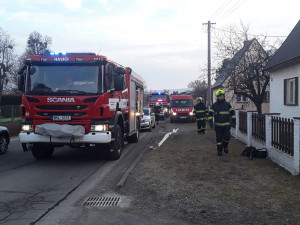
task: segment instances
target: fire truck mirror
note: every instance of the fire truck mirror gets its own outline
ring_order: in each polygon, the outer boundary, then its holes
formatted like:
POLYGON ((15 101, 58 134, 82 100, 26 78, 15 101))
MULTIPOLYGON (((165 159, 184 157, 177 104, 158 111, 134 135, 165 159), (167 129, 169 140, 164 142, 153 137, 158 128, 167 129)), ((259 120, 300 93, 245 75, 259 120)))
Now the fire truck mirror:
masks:
POLYGON ((122 91, 123 89, 124 80, 123 82, 124 79, 124 76, 119 74, 115 74, 114 77, 114 87, 116 91, 122 91))
POLYGON ((116 72, 118 74, 125 74, 126 73, 125 69, 121 67, 117 67, 116 72))
POLYGON ((18 75, 22 75, 26 69, 26 68, 25 64, 24 66, 20 68, 17 72, 18 75))
POLYGON ((36 72, 36 68, 32 67, 31 67, 29 71, 29 74, 32 75, 36 72))
POLYGON ((23 75, 22 73, 18 78, 18 90, 22 92, 24 92, 25 77, 24 73, 23 75))

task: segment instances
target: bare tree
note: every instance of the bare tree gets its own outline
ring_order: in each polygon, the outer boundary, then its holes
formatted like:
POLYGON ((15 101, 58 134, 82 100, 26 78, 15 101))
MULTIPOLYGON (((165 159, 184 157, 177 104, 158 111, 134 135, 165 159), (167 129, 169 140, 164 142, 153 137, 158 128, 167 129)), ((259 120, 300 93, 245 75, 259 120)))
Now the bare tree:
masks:
POLYGON ((1 27, 0 30, 0 106, 1 104, 1 98, 3 94, 4 86, 5 88, 10 81, 10 76, 13 74, 14 70, 15 60, 16 56, 14 54, 14 50, 15 44, 14 40, 10 37, 10 35, 5 32, 1 27))
POLYGON ((24 54, 25 56, 30 55, 37 55, 42 53, 49 52, 49 47, 52 43, 52 38, 48 36, 43 37, 39 32, 35 31, 33 31, 29 36, 27 43, 27 47, 24 54))
POLYGON ((217 33, 215 39, 215 47, 216 49, 215 58, 219 68, 216 74, 216 79, 226 74, 228 77, 222 85, 226 91, 233 91, 234 96, 238 95, 242 95, 249 98, 255 105, 257 109, 257 111, 261 113, 262 109, 261 107, 264 99, 265 93, 269 84, 270 77, 268 72, 264 71, 263 69, 274 52, 280 41, 271 43, 266 34, 253 37, 253 35, 249 34, 249 25, 245 25, 241 22, 241 28, 234 26, 230 26, 217 33))
POLYGON ((192 96, 195 98, 200 97, 204 98, 203 101, 204 102, 206 102, 207 96, 208 85, 207 84, 205 80, 193 80, 195 81, 191 81, 188 85, 189 86, 187 87, 192 89, 192 96))

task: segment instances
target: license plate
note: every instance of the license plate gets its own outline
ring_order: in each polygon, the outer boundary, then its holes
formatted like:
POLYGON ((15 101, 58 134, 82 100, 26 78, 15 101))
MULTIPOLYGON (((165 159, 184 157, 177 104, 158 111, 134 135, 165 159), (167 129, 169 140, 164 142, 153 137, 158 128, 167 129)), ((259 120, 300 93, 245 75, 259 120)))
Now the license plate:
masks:
POLYGON ((71 116, 61 115, 55 115, 51 117, 51 120, 54 121, 70 121, 71 120, 71 116))
POLYGON ((188 117, 186 116, 180 116, 181 119, 186 119, 188 117))

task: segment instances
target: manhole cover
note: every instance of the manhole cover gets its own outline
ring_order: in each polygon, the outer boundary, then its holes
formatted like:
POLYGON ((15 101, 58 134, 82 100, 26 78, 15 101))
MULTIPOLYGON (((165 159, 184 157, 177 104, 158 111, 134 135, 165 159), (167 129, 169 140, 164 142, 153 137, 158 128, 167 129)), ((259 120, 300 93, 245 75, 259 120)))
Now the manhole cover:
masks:
POLYGON ((84 204, 84 206, 117 206, 121 199, 120 197, 89 197, 84 204))

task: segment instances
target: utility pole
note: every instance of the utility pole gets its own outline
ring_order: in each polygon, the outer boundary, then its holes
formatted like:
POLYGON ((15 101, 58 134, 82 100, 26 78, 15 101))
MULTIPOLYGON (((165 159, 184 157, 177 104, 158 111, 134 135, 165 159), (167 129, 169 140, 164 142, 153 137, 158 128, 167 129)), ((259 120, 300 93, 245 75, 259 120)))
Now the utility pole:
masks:
POLYGON ((208 88, 207 101, 207 105, 210 106, 211 106, 211 101, 212 103, 211 98, 211 25, 215 24, 217 23, 211 23, 209 20, 208 23, 203 23, 203 25, 207 25, 208 39, 208 88))

